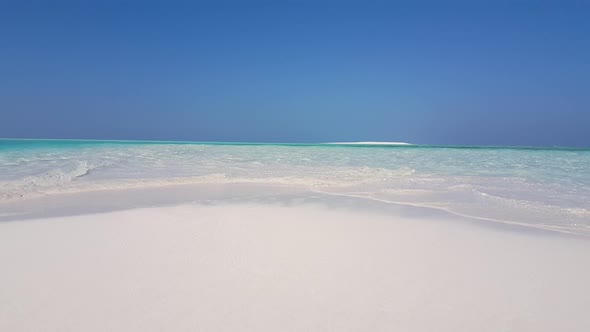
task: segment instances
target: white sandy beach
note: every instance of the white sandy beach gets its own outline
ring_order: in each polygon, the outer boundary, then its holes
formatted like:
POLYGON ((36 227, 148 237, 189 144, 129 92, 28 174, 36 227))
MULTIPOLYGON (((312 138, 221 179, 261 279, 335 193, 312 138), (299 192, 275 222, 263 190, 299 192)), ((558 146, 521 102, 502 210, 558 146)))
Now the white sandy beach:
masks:
POLYGON ((590 244, 589 240, 549 233, 488 226, 446 218, 386 214, 382 210, 289 200, 272 202, 185 203, 167 206, 5 222, 0 223, 0 331, 410 331, 589 331, 590 283, 590 244))
POLYGON ((4 1, 0 2, 0 115, 0 332, 578 332, 590 331, 590 1, 469 1, 461 2, 337 1, 4 1))

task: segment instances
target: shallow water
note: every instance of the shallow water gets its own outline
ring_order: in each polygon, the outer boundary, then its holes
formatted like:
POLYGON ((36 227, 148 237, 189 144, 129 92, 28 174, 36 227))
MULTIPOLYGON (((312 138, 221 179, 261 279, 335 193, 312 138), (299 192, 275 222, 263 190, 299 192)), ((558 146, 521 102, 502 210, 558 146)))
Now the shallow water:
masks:
POLYGON ((369 198, 381 201, 426 206, 472 217, 528 224, 579 234, 590 234, 590 149, 561 148, 467 147, 343 145, 311 144, 275 144, 114 141, 42 140, 0 140, 0 200, 19 200, 47 195, 107 189, 141 188, 173 184, 213 183, 236 183, 275 184, 303 187, 317 192, 369 198))

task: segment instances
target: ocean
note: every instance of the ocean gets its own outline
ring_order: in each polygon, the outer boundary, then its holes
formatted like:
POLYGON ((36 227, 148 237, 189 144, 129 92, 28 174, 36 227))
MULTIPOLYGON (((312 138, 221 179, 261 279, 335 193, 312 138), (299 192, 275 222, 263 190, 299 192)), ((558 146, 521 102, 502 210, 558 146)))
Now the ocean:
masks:
POLYGON ((351 144, 277 144, 143 141, 54 140, 1 139, 0 144, 0 201, 26 200, 42 196, 101 190, 150 187, 180 184, 208 184, 245 183, 303 187, 311 192, 369 199, 387 203, 404 204, 440 209, 449 213, 494 222, 511 223, 582 235, 590 235, 590 148, 556 148, 518 147, 351 144))

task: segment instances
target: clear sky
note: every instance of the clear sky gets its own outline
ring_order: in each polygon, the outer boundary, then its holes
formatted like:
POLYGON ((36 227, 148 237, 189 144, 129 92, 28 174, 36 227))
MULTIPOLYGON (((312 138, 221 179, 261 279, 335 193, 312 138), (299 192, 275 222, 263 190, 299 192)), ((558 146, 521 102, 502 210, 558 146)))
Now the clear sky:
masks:
POLYGON ((290 142, 361 141, 403 141, 430 144, 555 145, 590 146, 590 1, 466 1, 462 2, 320 1, 217 1, 213 2, 135 1, 4 1, 0 1, 0 137, 146 139, 290 142))

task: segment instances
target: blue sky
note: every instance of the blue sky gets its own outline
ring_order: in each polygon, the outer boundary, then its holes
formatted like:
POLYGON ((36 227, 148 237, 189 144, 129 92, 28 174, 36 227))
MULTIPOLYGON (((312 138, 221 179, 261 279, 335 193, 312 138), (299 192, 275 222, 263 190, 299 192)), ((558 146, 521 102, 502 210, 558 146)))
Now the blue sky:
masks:
POLYGON ((544 1, 444 2, 363 2, 247 1, 233 2, 73 1, 1 2, 0 7, 0 137, 147 139, 234 141, 301 142, 347 141, 405 141, 430 144, 553 145, 590 146, 590 2, 544 1))

